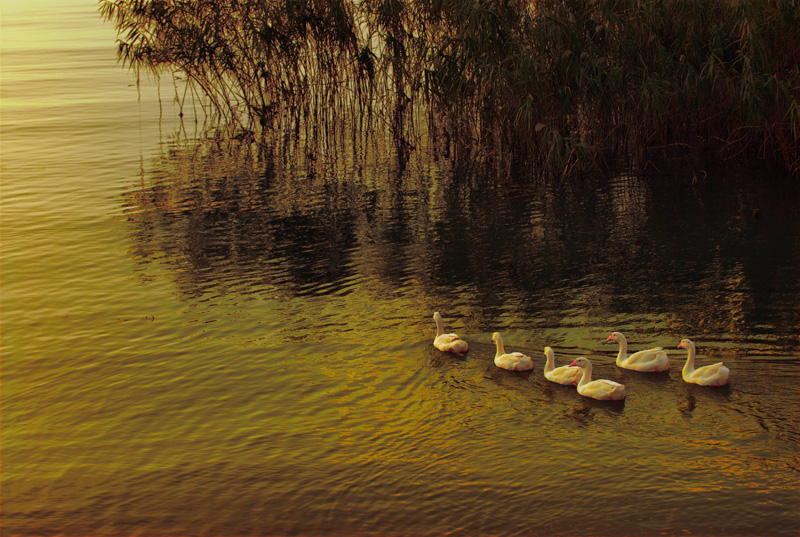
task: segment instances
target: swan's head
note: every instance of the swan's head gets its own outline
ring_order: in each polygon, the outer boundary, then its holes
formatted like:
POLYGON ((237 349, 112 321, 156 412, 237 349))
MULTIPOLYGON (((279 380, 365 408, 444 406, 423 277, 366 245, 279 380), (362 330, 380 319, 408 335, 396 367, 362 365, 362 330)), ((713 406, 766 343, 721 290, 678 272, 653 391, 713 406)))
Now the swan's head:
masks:
POLYGON ((690 340, 688 338, 684 338, 679 343, 677 348, 687 349, 694 348, 694 343, 690 340))
POLYGON ((547 345, 544 349, 544 355, 549 358, 549 357, 554 356, 554 352, 552 348, 548 346, 547 345))
POLYGON ((570 366, 575 366, 583 368, 590 367, 591 365, 590 361, 587 358, 583 357, 579 357, 570 364, 570 366))
POLYGON ((494 332, 492 336, 491 342, 495 343, 502 340, 501 339, 499 332, 494 332))
POLYGON ((612 332, 605 341, 606 342, 616 342, 618 343, 622 341, 626 341, 626 339, 624 335, 620 332, 612 332))
POLYGON ((437 321, 441 321, 442 319, 442 318, 439 312, 434 312, 433 317, 434 320, 437 321))

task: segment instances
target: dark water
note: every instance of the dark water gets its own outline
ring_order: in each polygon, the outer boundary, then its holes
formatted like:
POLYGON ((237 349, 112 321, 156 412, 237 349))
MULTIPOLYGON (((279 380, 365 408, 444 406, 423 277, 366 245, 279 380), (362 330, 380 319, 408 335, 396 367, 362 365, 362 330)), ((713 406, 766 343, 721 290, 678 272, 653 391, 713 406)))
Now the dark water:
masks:
MULTIPOLYGON (((695 186, 688 165, 643 180, 625 176, 506 188, 418 151, 402 167, 383 144, 354 147, 348 140, 315 149, 279 142, 263 150, 231 142, 197 142, 191 125, 177 123, 168 96, 160 109, 152 85, 138 91, 114 63, 113 32, 97 22, 92 3, 33 3, 54 10, 50 45, 7 45, 3 52, 2 312, 2 534, 7 535, 337 535, 797 535, 800 530, 798 445, 800 358, 800 191, 796 182, 753 164, 735 169, 711 165, 695 186), (629 398, 623 405, 594 402, 542 379, 544 345, 555 347, 558 366, 583 354, 593 361, 596 376, 626 383, 629 398), (640 374, 615 367, 616 348, 602 343, 612 329, 625 332, 633 350, 659 345, 672 349, 673 372, 660 375, 640 374), (700 364, 723 360, 732 372, 731 386, 719 389, 686 385, 678 374, 685 355, 674 347, 685 336, 697 342, 700 364), (533 355, 537 371, 513 374, 493 366, 492 331, 502 332, 508 348, 533 355), (432 346, 435 310, 472 345, 464 358, 437 352, 432 346)), ((40 18, 3 12, 4 31, 37 27, 40 18)))

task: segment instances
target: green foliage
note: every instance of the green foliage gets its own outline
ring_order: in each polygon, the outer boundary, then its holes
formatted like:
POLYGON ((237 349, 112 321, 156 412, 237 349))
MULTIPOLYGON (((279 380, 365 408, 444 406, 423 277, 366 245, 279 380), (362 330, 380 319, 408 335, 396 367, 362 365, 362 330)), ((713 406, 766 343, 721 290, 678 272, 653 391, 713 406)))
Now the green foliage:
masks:
POLYGON ((537 0, 533 1, 443 0, 288 0, 101 0, 101 12, 118 27, 120 58, 136 70, 182 73, 195 93, 202 94, 222 124, 264 131, 322 127, 328 131, 345 122, 365 133, 376 127, 389 128, 404 153, 423 129, 414 110, 426 111, 426 126, 438 148, 484 162, 507 173, 513 165, 524 165, 561 176, 600 163, 607 157, 626 157, 642 164, 654 150, 669 154, 672 150, 715 151, 721 158, 752 154, 777 158, 793 173, 800 173, 798 138, 800 82, 800 4, 790 0, 734 1, 537 0))

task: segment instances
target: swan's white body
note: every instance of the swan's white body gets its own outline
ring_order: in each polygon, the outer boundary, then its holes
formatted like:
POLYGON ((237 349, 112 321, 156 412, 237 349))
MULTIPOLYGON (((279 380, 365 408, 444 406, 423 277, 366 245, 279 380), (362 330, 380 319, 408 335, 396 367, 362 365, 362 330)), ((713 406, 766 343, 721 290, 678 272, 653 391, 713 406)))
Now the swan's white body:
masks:
POLYGON ((721 386, 728 383, 730 374, 730 370, 720 362, 695 369, 694 365, 695 359, 695 345, 690 339, 682 339, 677 348, 687 349, 688 353, 687 360, 682 371, 682 377, 684 381, 704 386, 721 386))
POLYGON ((570 365, 555 367, 555 358, 553 349, 549 346, 544 348, 544 354, 546 357, 546 362, 544 370, 544 375, 546 379, 559 384, 566 385, 572 385, 576 383, 581 370, 579 367, 570 365))
POLYGON ((439 312, 435 312, 433 318, 437 327, 437 334, 433 343, 435 347, 441 351, 448 352, 452 352, 461 355, 469 351, 468 343, 462 339, 456 333, 445 333, 444 330, 442 318, 439 312))
POLYGON ((627 341, 624 335, 619 332, 613 332, 606 340, 607 343, 613 341, 619 343, 619 352, 616 361, 616 365, 622 368, 644 372, 662 372, 669 370, 669 359, 663 347, 658 347, 640 351, 627 356, 627 341))
POLYGON ((496 343, 497 349, 494 361, 495 365, 503 369, 521 371, 530 370, 534 369, 534 365, 532 359, 528 356, 518 352, 509 353, 505 353, 503 340, 498 332, 495 332, 492 337, 492 342, 496 343))
POLYGON ((569 366, 576 366, 583 369, 583 373, 577 385, 577 391, 581 395, 599 400, 622 400, 626 398, 625 386, 619 383, 605 379, 591 380, 592 374, 592 364, 588 359, 581 357, 572 362, 569 366))

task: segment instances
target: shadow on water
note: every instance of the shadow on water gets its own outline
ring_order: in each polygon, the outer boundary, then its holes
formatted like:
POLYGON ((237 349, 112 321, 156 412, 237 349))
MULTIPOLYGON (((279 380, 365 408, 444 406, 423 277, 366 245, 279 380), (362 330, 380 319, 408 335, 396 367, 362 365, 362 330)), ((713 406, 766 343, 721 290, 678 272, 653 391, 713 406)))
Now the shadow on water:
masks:
POLYGON ((695 401, 692 406, 696 406, 698 401, 702 403, 712 403, 715 405, 730 403, 735 392, 735 388, 732 383, 726 384, 722 386, 702 386, 681 381, 681 392, 686 395, 687 400, 695 401))
POLYGON ((243 281, 293 296, 321 296, 351 292, 361 280, 377 278, 385 289, 404 290, 415 284, 451 303, 468 295, 472 307, 455 312, 481 328, 506 317, 509 325, 533 317, 541 327, 558 327, 571 312, 585 320, 627 313, 663 314, 672 334, 720 333, 749 338, 755 327, 774 338, 792 334, 800 315, 783 297, 796 293, 800 262, 798 185, 780 183, 778 188, 761 188, 756 179, 709 176, 699 187, 675 178, 640 179, 621 175, 609 180, 593 178, 513 189, 481 181, 479 176, 454 177, 446 162, 414 158, 404 170, 379 154, 356 156, 350 166, 340 158, 308 158, 302 150, 288 155, 289 148, 256 151, 254 146, 219 141, 200 143, 176 143, 145 175, 141 187, 127 192, 125 204, 132 234, 131 255, 146 265, 156 258, 171 265, 182 290, 193 297, 243 281), (760 207, 759 219, 751 217, 754 204, 760 207))
POLYGON ((640 385, 645 385, 654 389, 661 385, 671 382, 674 380, 671 376, 675 373, 670 371, 657 373, 636 371, 626 369, 619 372, 623 375, 623 378, 630 379, 640 385))
POLYGON ((465 363, 468 359, 468 353, 462 356, 449 352, 443 352, 434 348, 430 356, 429 363, 432 368, 440 368, 452 366, 456 364, 465 363))
POLYGON ((581 428, 586 428, 593 424, 598 415, 613 417, 618 417, 624 415, 626 404, 626 400, 616 401, 602 401, 587 397, 581 396, 576 393, 576 400, 571 409, 563 413, 563 418, 571 421, 581 428))

